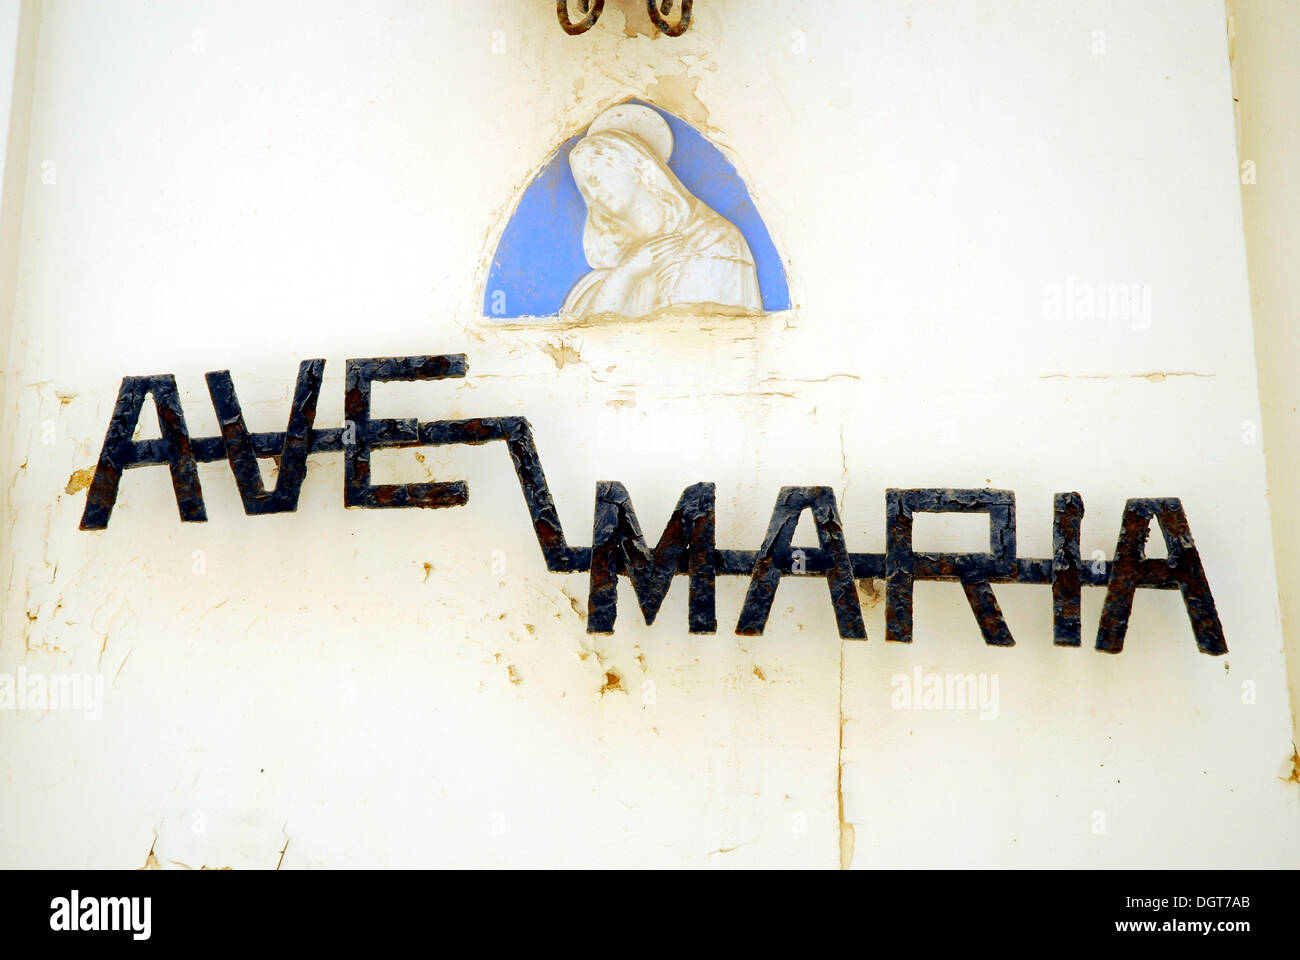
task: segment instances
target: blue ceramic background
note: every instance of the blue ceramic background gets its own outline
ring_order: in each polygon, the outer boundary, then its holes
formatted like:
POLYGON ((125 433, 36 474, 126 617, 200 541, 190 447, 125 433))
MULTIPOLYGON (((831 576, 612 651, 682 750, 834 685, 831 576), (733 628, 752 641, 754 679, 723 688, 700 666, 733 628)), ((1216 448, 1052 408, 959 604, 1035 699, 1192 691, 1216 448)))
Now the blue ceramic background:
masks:
MULTIPOLYGON (((582 136, 582 132, 565 142, 525 191, 500 240, 491 267, 485 293, 484 316, 500 319, 555 316, 570 289, 590 269, 582 251, 582 232, 587 210, 574 182, 568 164, 569 152, 582 136)), ((764 310, 770 312, 788 309, 791 304, 782 262, 740 176, 719 150, 693 127, 651 104, 647 104, 662 115, 672 130, 675 145, 668 165, 688 190, 740 229, 754 256, 764 310)))

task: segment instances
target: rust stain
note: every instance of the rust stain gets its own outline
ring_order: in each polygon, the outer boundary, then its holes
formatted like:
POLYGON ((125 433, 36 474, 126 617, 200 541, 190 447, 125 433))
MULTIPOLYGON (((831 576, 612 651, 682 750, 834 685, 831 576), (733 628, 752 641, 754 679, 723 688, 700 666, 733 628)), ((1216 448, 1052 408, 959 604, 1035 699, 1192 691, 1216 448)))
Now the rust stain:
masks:
POLYGON ((796 394, 782 391, 755 391, 753 392, 708 393, 667 395, 666 399, 698 399, 709 398, 732 399, 736 398, 747 399, 777 398, 788 399, 796 399, 796 394))
POLYGON ((142 867, 138 868, 140 870, 161 870, 161 865, 156 856, 155 857, 156 834, 147 855, 146 861, 142 867))
POLYGON ((511 684, 518 685, 522 683, 522 677, 515 666, 512 664, 508 664, 507 667, 508 677, 511 684))
POLYGON ((623 685, 621 676, 616 672, 612 670, 607 670, 604 676, 604 683, 599 692, 601 696, 614 691, 618 691, 626 693, 626 689, 623 685))
POLYGON ((113 682, 115 684, 127 661, 133 651, 133 647, 123 659, 114 675, 113 682))
POLYGON ((698 95, 699 77, 691 77, 684 72, 662 76, 646 87, 646 100, 671 110, 683 119, 700 127, 708 126, 709 110, 698 95))
POLYGON ((731 847, 724 847, 708 852, 705 856, 725 855, 735 851, 743 847, 749 846, 756 842, 751 840, 736 845, 731 847))
POLYGON ((1297 749, 1295 743, 1293 743, 1293 753, 1290 759, 1292 766, 1291 774, 1286 778, 1285 782, 1290 782, 1300 784, 1300 749, 1297 749))
POLYGON ((423 582, 427 583, 434 568, 432 564, 428 562, 423 562, 424 573, 425 571, 423 582))
POLYGON ((1124 374, 1097 374, 1089 375, 1053 374, 1041 375, 1040 379, 1106 380, 1111 379, 1144 379, 1153 383, 1159 383, 1169 378, 1180 377, 1207 378, 1215 378, 1215 374, 1186 371, 1151 371, 1142 373, 1124 374))
POLYGON ((539 344, 540 349, 551 357, 558 370, 562 370, 566 364, 580 362, 581 354, 579 350, 570 345, 569 341, 562 341, 557 344, 546 342, 539 344))
POLYGON ((834 373, 820 378, 793 378, 774 376, 765 377, 759 382, 768 383, 800 383, 804 384, 827 383, 839 379, 847 379, 860 382, 861 377, 855 374, 843 373, 834 373))
POLYGON ((609 0, 609 6, 622 14, 624 21, 622 30, 625 37, 632 38, 643 36, 654 39, 661 35, 648 16, 644 3, 639 0, 609 0))
POLYGON ((587 612, 584 606, 579 603, 579 601, 565 590, 562 589, 562 593, 568 600, 573 611, 581 620, 585 622, 587 612))
POLYGON ((752 670, 753 675, 759 680, 765 682, 767 679, 761 668, 755 665, 752 670))
MULTIPOLYGON (((25 656, 33 652, 38 651, 43 652, 51 656, 60 657, 68 657, 71 659, 66 651, 58 646, 47 641, 42 641, 38 643, 33 643, 29 640, 25 640, 25 656)), ((37 617, 29 612, 27 615, 30 622, 35 622, 37 617)))
POLYGON ((65 488, 65 493, 70 495, 75 494, 82 490, 87 488, 91 484, 95 471, 94 467, 73 471, 65 488))

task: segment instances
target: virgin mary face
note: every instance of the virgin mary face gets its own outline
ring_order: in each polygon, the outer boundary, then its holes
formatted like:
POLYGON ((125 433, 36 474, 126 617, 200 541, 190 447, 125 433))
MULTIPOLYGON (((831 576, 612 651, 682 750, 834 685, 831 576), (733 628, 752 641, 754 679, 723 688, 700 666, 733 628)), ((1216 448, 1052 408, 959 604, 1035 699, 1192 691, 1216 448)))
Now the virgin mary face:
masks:
POLYGON ((633 131, 609 129, 586 135, 570 152, 569 163, 577 188, 589 207, 583 234, 583 251, 592 270, 571 289, 561 312, 567 314, 643 316, 666 307, 688 304, 703 304, 752 311, 760 308, 754 261, 740 230, 690 194, 656 151, 633 131))
POLYGON ((610 142, 604 142, 599 138, 591 138, 576 145, 570 156, 570 165, 576 184, 589 205, 594 204, 609 216, 624 219, 631 210, 642 190, 641 176, 637 168, 636 156, 629 148, 610 142))

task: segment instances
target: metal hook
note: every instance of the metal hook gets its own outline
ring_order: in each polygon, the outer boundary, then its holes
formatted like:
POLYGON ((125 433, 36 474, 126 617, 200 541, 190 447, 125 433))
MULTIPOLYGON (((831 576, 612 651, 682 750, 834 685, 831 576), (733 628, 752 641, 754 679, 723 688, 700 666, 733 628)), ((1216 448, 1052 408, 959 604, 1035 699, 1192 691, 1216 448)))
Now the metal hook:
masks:
POLYGON ((579 7, 586 15, 584 19, 575 22, 569 17, 567 0, 557 0, 557 16, 562 27, 568 35, 578 35, 586 32, 597 22, 603 10, 605 0, 580 0, 579 7))
POLYGON ((654 0, 646 0, 647 11, 652 21, 662 34, 672 37, 678 37, 685 33, 691 25, 693 0, 682 0, 679 22, 674 26, 665 19, 665 15, 671 13, 673 6, 673 0, 661 0, 662 13, 654 0))

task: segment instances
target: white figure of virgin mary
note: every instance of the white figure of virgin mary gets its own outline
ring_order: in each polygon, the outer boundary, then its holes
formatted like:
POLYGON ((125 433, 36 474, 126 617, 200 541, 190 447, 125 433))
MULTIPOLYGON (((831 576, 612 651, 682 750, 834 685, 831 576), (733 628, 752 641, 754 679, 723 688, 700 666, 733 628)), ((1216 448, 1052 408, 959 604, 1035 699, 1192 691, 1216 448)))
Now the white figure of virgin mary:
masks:
POLYGON ((588 212, 583 235, 584 254, 592 269, 568 293, 560 314, 579 318, 607 315, 639 317, 676 307, 737 314, 759 314, 762 308, 754 259, 745 238, 733 224, 689 192, 667 165, 673 147, 672 133, 665 120, 651 107, 625 103, 601 113, 570 152, 569 165, 588 212))

